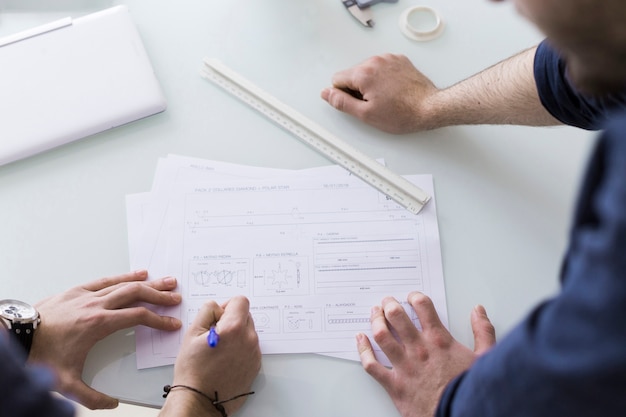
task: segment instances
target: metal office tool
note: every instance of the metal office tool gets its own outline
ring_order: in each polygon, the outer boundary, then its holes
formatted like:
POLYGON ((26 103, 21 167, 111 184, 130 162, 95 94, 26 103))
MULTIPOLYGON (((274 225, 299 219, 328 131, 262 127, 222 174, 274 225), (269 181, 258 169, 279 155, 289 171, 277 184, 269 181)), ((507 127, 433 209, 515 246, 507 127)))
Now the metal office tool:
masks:
POLYGON ((359 22, 365 26, 369 27, 373 27, 374 25, 373 15, 370 7, 378 3, 384 2, 389 3, 394 3, 399 0, 341 0, 343 4, 348 10, 359 22))

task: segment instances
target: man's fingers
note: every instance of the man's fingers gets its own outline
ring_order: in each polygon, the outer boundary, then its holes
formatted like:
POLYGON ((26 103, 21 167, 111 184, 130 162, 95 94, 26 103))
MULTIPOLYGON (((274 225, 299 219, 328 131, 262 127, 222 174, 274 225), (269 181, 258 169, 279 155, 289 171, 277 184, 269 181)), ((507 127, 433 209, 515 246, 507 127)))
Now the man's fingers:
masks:
POLYGON ((332 77, 332 83, 333 87, 340 89, 359 90, 359 86, 355 80, 355 67, 336 72, 332 77))
POLYGON ((371 311, 371 319, 370 317, 373 338, 390 360, 393 363, 395 359, 401 357, 403 353, 403 347, 393 334, 386 319, 384 310, 379 306, 374 306, 371 311))
POLYGON ((409 344, 415 341, 419 338, 419 333, 415 325, 407 314, 404 308, 398 301, 391 297, 387 297, 382 300, 382 306, 384 313, 386 319, 390 324, 403 344, 409 344))
POLYGON ((219 332, 223 331, 227 332, 229 328, 233 328, 249 330, 250 326, 255 327, 251 317, 249 309, 250 304, 248 298, 241 296, 235 296, 230 299, 225 307, 222 315, 217 324, 216 329, 219 332), (244 322, 242 327, 241 322, 244 322))
POLYGON ((144 281, 148 278, 148 274, 146 270, 139 270, 116 276, 108 277, 101 278, 84 285, 83 288, 89 291, 97 291, 120 284, 120 283, 136 281, 144 281))
POLYGON ((430 330, 440 330, 444 327, 439 317, 432 301, 429 297, 420 292, 415 291, 410 293, 408 296, 408 301, 412 306, 416 313, 422 328, 422 331, 427 332, 430 330))
POLYGON ((495 329, 488 317, 486 311, 483 306, 479 305, 473 309, 471 316, 471 324, 474 337, 474 352, 477 354, 482 354, 491 348, 496 342, 496 338, 495 329))
POLYGON ((174 290, 177 286, 177 282, 176 278, 172 277, 164 277, 164 278, 148 281, 144 283, 149 286, 155 289, 161 291, 169 291, 174 290))
POLYGON ((365 371, 382 385, 386 384, 389 377, 389 370, 376 360, 371 343, 365 334, 361 333, 356 335, 357 343, 357 347, 362 365, 365 371))
POLYGON ((116 285, 113 291, 108 292, 105 296, 105 308, 113 309, 122 308, 134 305, 140 302, 163 306, 171 306, 179 304, 182 298, 180 294, 166 290, 164 291, 159 288, 176 288, 175 279, 171 278, 151 282, 133 282, 116 285))
POLYGON ((364 108, 368 104, 360 96, 361 93, 356 90, 352 90, 346 87, 344 88, 333 87, 322 90, 321 97, 333 107, 338 110, 354 116, 359 117, 364 113, 364 108))
POLYGON ((107 330, 109 334, 119 330, 140 325, 146 326, 158 330, 171 331, 180 329, 183 323, 174 317, 162 316, 152 311, 145 307, 139 306, 113 310, 107 310, 101 317, 101 323, 94 323, 94 325, 98 325, 107 330))
POLYGON ((145 281, 148 277, 148 272, 145 270, 140 270, 131 272, 115 276, 101 278, 84 285, 81 287, 85 290, 93 292, 100 292, 100 295, 105 295, 117 289, 121 286, 131 283, 140 282, 153 288, 163 291, 172 290, 176 288, 177 282, 175 278, 171 277, 167 277, 157 280, 145 281))
POLYGON ((222 316, 223 315, 224 309, 218 305, 215 301, 211 300, 204 303, 201 308, 199 312, 196 316, 193 322, 193 326, 197 331, 193 333, 199 332, 198 334, 206 333, 211 326, 215 325, 222 316))

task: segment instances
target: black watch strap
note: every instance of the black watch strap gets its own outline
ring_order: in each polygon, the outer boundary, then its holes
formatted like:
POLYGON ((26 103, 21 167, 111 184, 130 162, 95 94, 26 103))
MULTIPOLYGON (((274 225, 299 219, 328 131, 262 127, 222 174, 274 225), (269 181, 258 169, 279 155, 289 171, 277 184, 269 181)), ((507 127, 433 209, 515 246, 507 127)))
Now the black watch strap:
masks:
POLYGON ((27 356, 30 352, 31 348, 33 339, 34 331, 34 327, 33 323, 19 323, 21 324, 14 323, 12 327, 11 332, 16 338, 19 343, 24 349, 27 356))

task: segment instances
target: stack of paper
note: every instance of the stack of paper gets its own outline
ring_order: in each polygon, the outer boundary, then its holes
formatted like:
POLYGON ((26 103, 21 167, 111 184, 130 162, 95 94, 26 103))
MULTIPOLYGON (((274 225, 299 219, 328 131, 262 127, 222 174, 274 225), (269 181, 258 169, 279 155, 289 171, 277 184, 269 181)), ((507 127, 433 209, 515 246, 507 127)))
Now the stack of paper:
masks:
MULTIPOLYGON (((192 322, 200 306, 211 299, 221 303, 238 294, 248 296, 263 354, 318 353, 358 360, 354 335, 359 332, 370 334, 370 309, 388 295, 404 302, 409 291, 420 290, 432 298, 444 324, 447 318, 435 198, 416 216, 340 167, 332 166, 295 171, 251 167, 170 155, 159 161, 152 191, 127 196, 128 224, 131 268, 148 268, 151 280, 170 275, 177 277, 183 301, 177 308, 161 309, 160 313, 178 317, 187 325, 192 322)), ((184 330, 167 333, 140 327, 136 330, 138 368, 174 364, 184 330)), ((406 177, 434 197, 433 178, 427 174, 406 177)), ((418 326, 418 319, 407 303, 405 308, 418 326)), ((388 363, 382 352, 376 351, 380 361, 388 363)))

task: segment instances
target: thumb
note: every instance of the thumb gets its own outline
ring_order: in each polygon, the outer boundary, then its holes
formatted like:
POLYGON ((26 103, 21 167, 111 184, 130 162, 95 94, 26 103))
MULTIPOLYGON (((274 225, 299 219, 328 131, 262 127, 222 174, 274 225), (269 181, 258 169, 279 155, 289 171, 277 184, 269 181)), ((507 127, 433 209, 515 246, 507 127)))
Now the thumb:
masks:
POLYGON ((474 337, 474 351, 477 355, 481 355, 491 348, 496 342, 495 329, 488 317, 484 306, 478 305, 472 310, 471 317, 471 324, 474 337))
POLYGON ((81 380, 73 383, 69 389, 69 392, 65 392, 64 395, 73 400, 92 410, 107 409, 114 409, 119 405, 119 401, 114 398, 95 390, 81 380))
POLYGON ((203 304, 199 312, 195 318, 193 324, 188 333, 192 334, 193 337, 204 333, 213 325, 215 325, 223 314, 223 308, 217 304, 214 300, 209 300, 203 304))

